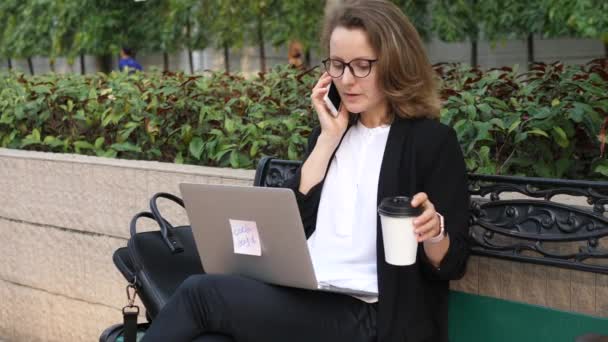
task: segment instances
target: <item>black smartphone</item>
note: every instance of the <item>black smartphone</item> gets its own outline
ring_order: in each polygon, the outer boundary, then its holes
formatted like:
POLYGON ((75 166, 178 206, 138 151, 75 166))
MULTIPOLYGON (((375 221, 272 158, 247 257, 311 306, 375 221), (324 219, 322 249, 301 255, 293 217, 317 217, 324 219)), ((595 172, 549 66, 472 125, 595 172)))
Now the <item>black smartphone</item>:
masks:
POLYGON ((338 91, 332 80, 329 89, 324 98, 324 100, 330 112, 334 117, 338 116, 341 104, 341 99, 338 91))

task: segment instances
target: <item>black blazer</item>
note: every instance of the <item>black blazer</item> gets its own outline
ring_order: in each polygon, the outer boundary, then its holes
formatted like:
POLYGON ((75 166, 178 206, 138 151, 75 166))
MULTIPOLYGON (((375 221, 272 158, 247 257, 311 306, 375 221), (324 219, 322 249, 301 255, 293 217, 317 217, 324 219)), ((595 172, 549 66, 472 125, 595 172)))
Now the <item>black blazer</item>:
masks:
MULTIPOLYGON (((385 262, 380 218, 377 219, 377 255, 379 296, 377 324, 378 342, 435 342, 448 340, 448 306, 449 280, 461 278, 464 273, 469 253, 468 230, 469 210, 469 199, 464 159, 454 130, 436 121, 427 119, 397 119, 391 125, 380 171, 377 202, 388 196, 402 195, 411 196, 419 192, 426 192, 439 213, 445 217, 445 226, 450 238, 450 247, 439 268, 435 268, 428 260, 420 244, 417 261, 413 266, 394 266, 385 262)), ((324 180, 317 184, 305 196, 298 191, 301 175, 299 169, 287 185, 295 192, 307 238, 313 233, 316 227, 316 218, 324 180)), ((308 154, 313 149, 320 134, 320 127, 311 132, 308 143, 308 154)))

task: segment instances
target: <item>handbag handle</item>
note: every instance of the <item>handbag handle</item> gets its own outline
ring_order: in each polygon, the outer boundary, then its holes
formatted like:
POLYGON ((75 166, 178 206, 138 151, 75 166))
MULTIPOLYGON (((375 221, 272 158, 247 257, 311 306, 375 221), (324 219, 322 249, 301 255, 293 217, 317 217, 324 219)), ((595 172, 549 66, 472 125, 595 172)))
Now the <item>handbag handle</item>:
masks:
POLYGON ((158 198, 163 198, 168 199, 178 204, 185 209, 184 203, 182 199, 172 194, 163 192, 159 192, 154 195, 150 200, 150 207, 152 214, 154 218, 158 223, 160 227, 161 235, 165 243, 166 243, 172 254, 180 253, 183 252, 183 245, 177 236, 173 233, 172 229, 174 228, 160 213, 158 209, 157 202, 158 198))
POLYGON ((151 219, 157 222, 156 218, 149 212, 140 212, 137 214, 131 219, 130 224, 130 233, 131 237, 133 237, 137 234, 136 225, 138 220, 143 217, 151 219))

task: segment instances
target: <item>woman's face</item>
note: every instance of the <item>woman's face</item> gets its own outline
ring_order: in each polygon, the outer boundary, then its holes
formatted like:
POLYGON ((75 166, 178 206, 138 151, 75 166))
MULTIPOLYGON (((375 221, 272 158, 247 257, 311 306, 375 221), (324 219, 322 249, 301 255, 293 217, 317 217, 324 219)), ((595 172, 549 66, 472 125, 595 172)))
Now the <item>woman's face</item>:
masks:
MULTIPOLYGON (((357 113, 378 115, 385 116, 387 109, 387 102, 386 98, 378 86, 378 77, 376 69, 377 63, 372 63, 371 72, 364 78, 355 77, 349 67, 345 67, 342 76, 333 79, 342 99, 342 103, 345 105, 347 110, 352 113, 357 113)), ((361 29, 349 29, 342 27, 338 27, 334 29, 330 38, 330 59, 337 60, 347 63, 355 60, 377 60, 378 56, 370 45, 367 33, 361 29)), ((357 66, 360 70, 365 67, 366 62, 362 61, 356 66, 357 61, 351 64, 356 70, 357 66)))

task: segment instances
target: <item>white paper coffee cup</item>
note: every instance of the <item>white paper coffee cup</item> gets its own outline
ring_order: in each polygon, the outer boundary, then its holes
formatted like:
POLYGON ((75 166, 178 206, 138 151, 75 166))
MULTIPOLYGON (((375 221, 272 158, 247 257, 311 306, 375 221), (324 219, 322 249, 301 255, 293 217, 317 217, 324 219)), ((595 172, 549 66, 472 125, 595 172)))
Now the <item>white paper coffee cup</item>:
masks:
POLYGON ((381 218, 384 252, 386 262, 393 265, 402 266, 411 265, 415 263, 416 259, 418 244, 416 235, 414 231, 413 220, 422 213, 422 209, 411 207, 411 198, 403 196, 397 196, 383 199, 378 209, 381 218))

